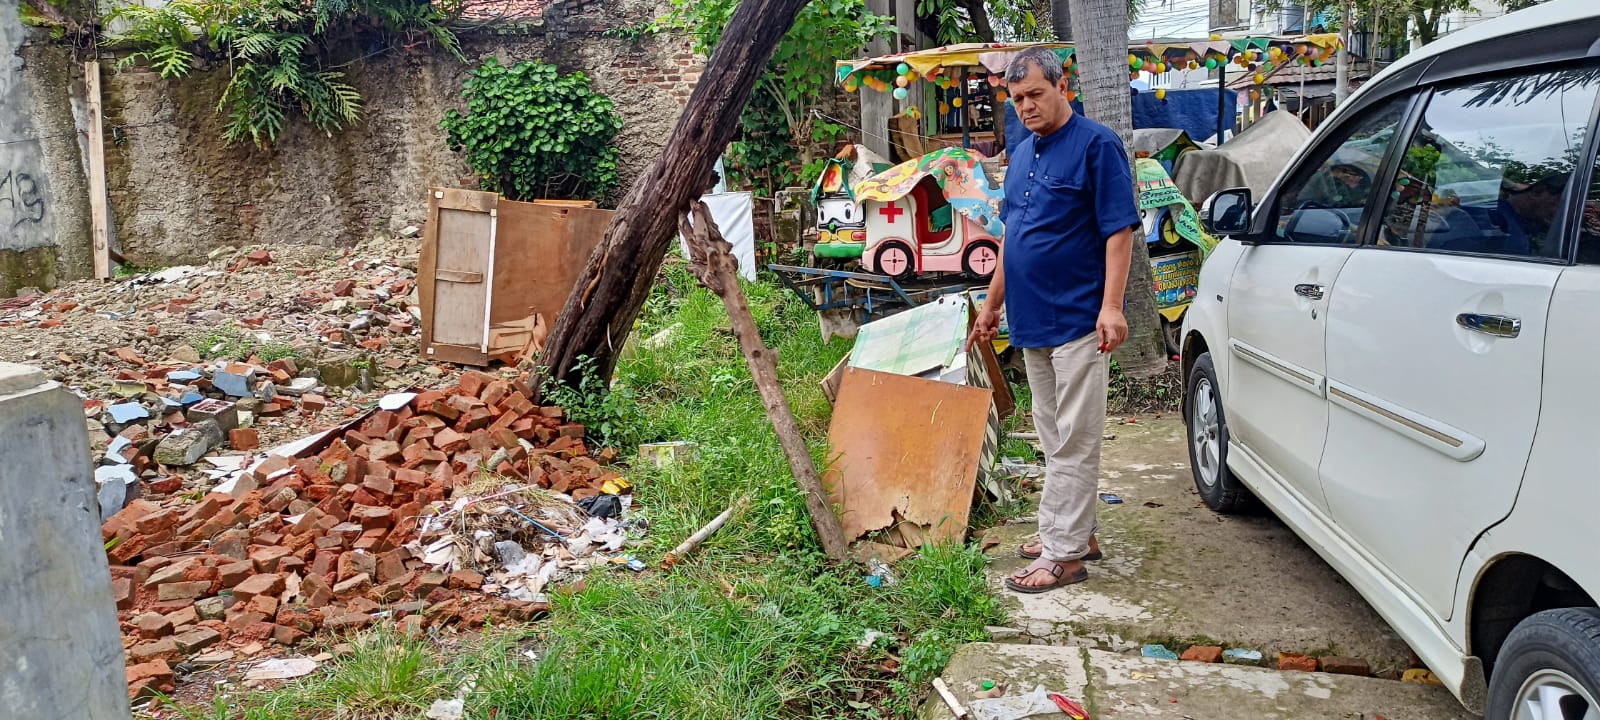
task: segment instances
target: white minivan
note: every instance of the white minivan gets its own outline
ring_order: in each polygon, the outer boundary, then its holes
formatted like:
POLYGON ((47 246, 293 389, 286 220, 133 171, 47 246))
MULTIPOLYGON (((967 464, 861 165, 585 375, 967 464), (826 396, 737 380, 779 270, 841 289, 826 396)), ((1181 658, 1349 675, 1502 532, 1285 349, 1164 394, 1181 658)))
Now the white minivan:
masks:
POLYGON ((1214 232, 1227 237, 1206 262, 1182 331, 1186 418, 1196 486, 1210 507, 1223 513, 1263 502, 1352 583, 1469 709, 1495 720, 1600 719, 1600 326, 1600 136, 1600 0, 1554 0, 1447 36, 1404 57, 1354 94, 1317 131, 1262 198, 1240 188, 1216 193, 1201 210, 1214 232))

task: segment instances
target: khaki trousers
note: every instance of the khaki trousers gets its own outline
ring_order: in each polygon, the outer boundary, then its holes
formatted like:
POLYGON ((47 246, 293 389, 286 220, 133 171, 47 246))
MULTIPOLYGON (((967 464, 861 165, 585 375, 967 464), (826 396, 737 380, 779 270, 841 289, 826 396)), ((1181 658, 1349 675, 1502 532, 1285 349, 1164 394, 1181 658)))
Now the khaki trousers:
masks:
POLYGON ((1033 417, 1045 458, 1044 486, 1038 517, 1044 558, 1061 562, 1080 559, 1089 552, 1088 540, 1097 530, 1095 507, 1098 486, 1100 455, 1105 423, 1108 379, 1108 356, 1097 353, 1099 342, 1097 333, 1056 347, 1023 349, 1027 375, 1032 393, 1033 417))

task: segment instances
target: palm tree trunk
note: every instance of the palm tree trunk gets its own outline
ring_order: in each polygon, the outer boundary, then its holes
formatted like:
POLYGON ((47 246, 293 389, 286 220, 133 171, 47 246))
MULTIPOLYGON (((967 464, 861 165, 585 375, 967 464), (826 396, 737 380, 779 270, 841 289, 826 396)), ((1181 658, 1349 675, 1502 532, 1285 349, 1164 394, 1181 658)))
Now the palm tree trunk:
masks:
MULTIPOLYGON (((1128 45, 1129 7, 1127 0, 1052 0, 1053 16, 1058 32, 1063 23, 1076 32, 1075 43, 1081 93, 1086 115, 1116 131, 1127 147, 1133 131, 1126 59, 1128 45)), ((1135 377, 1149 377, 1165 369, 1167 357, 1157 308, 1148 250, 1139 234, 1135 234, 1124 308, 1129 327, 1129 339, 1114 355, 1123 373, 1135 377)), ((1134 154, 1129 149, 1130 164, 1134 154)))

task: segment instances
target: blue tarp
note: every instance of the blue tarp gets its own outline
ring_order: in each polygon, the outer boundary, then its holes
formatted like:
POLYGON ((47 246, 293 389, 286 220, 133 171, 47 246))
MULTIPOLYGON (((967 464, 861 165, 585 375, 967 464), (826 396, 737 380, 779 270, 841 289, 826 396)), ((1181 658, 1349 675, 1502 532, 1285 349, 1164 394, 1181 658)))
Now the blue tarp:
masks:
MULTIPOLYGON (((1157 99, 1152 92, 1142 92, 1132 95, 1132 108, 1134 129, 1155 128, 1175 128, 1184 130, 1197 141, 1216 136, 1218 95, 1215 89, 1168 91, 1165 102, 1157 99)), ((1009 100, 1006 104, 1006 144, 1008 148, 1015 147, 1027 138, 1028 131, 1018 117, 1009 100)), ((1237 105, 1236 94, 1231 91, 1224 95, 1225 130, 1233 131, 1237 105)), ((1072 105, 1075 112, 1083 112, 1082 104, 1075 100, 1072 105)))

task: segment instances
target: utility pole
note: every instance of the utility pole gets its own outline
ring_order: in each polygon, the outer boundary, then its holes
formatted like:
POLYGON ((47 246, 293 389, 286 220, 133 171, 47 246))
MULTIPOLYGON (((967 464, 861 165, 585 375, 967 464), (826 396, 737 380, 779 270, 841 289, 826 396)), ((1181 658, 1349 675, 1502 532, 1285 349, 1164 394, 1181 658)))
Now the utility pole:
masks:
POLYGON ((1347 99, 1350 93, 1349 81, 1350 67, 1349 52, 1348 47, 1351 39, 1350 28, 1352 14, 1351 9, 1351 0, 1344 0, 1340 35, 1342 47, 1338 50, 1337 59, 1335 93, 1336 103, 1341 104, 1347 99))

